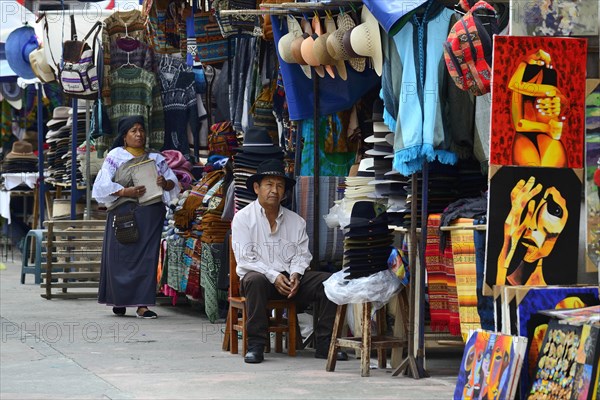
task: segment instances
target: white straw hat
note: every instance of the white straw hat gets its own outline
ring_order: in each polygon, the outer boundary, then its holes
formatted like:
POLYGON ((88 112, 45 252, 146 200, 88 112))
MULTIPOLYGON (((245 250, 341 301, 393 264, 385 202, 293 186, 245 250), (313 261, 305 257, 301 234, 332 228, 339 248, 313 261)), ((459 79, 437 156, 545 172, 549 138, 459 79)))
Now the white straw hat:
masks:
POLYGON ((380 32, 379 27, 379 23, 371 13, 367 7, 363 7, 362 10, 361 19, 362 23, 353 29, 350 35, 351 46, 355 53, 372 59, 373 63, 373 67, 378 76, 382 75, 383 58, 380 32))

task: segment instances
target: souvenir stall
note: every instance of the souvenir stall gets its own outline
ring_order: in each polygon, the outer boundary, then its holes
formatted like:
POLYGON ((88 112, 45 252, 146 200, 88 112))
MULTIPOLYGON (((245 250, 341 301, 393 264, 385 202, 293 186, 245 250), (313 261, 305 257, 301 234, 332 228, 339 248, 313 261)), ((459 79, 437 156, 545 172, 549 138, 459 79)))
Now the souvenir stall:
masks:
MULTIPOLYGON (((412 306, 416 354, 424 354, 424 330, 445 331, 466 342, 474 328, 497 329, 492 286, 506 285, 496 279, 498 255, 505 220, 510 211, 488 214, 488 178, 492 192, 503 174, 497 166, 509 166, 528 152, 502 132, 515 124, 520 133, 533 117, 513 115, 499 108, 512 103, 525 107, 519 85, 534 71, 523 73, 511 49, 516 45, 492 40, 495 33, 508 39, 510 8, 507 2, 449 4, 423 0, 421 8, 398 11, 379 2, 343 2, 262 4, 263 10, 234 9, 229 2, 215 2, 215 10, 230 30, 256 35, 263 20, 251 22, 256 14, 268 14, 279 64, 278 90, 285 93, 287 115, 280 138, 297 138, 285 144, 300 144, 296 147, 297 209, 314 211, 304 217, 322 227, 320 216, 326 213, 321 204, 330 202, 331 212, 327 217, 332 226, 347 226, 356 200, 374 199, 385 204, 399 232, 408 231, 412 236, 414 263, 416 292, 412 306), (491 75, 506 80, 493 95, 489 92, 491 75), (417 225, 422 225, 420 249, 417 253, 417 225), (460 39, 468 32, 472 41, 469 47, 460 39), (366 113, 361 114, 361 102, 366 99, 366 113), (369 25, 374 17, 376 35, 369 25), (426 289, 428 309, 423 309, 426 289), (416 254, 421 260, 422 270, 416 262, 416 254), (359 141, 351 134, 360 131, 359 141), (350 116, 339 117, 345 109, 350 116), (342 132, 335 129, 338 124, 344 128, 342 132), (505 157, 511 161, 493 161, 505 157), (514 66, 504 65, 511 59, 514 66)), ((567 34, 587 37, 591 40, 561 39, 554 45, 566 52, 552 58, 552 64, 573 63, 568 69, 578 72, 573 87, 561 89, 560 95, 569 98, 569 108, 551 106, 542 112, 570 126, 556 138, 572 148, 565 151, 563 167, 577 168, 583 156, 583 99, 586 61, 586 48, 597 55, 597 19, 591 18, 581 25, 592 25, 592 37, 588 31, 567 34)), ((598 275, 576 268, 544 273, 545 280, 517 280, 526 273, 509 266, 510 283, 532 285, 597 283, 598 275)), ((512 185, 499 182, 497 190, 511 191, 517 181, 544 173, 573 188, 581 187, 569 174, 537 168, 514 180, 512 185)), ((562 263, 577 265, 578 235, 572 231, 561 244, 562 263)), ((313 254, 318 254, 321 268, 329 259, 318 248, 336 249, 317 238, 331 234, 331 228, 312 232, 313 254)), ((548 61, 538 54, 527 60, 529 64, 545 65, 548 61)), ((579 202, 574 202, 569 220, 579 221, 579 202)), ((416 377, 426 376, 420 359, 412 373, 416 377)), ((516 338, 509 348, 523 352, 523 340, 516 338)), ((553 158, 542 154, 538 156, 540 168, 553 158)), ((597 65, 590 65, 588 76, 598 76, 597 65)), ((518 162, 529 166, 537 161, 526 158, 518 162)), ((558 69, 548 84, 556 87, 558 69)), ((345 251, 343 264, 352 265, 345 251)), ((538 188, 528 200, 543 190, 538 188)), ((517 386, 506 388, 513 394, 517 386)), ((552 194, 553 201, 563 200, 552 194)), ((500 197, 490 196, 492 203, 500 197)))

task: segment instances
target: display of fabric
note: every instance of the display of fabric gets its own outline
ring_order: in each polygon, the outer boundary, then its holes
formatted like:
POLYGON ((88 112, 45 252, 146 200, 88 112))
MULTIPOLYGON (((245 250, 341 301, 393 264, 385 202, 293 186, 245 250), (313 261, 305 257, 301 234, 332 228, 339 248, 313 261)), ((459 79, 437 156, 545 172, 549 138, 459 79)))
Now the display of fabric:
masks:
POLYGON ((193 14, 191 8, 187 2, 183 0, 144 0, 142 7, 142 13, 149 18, 146 25, 147 31, 148 41, 156 53, 163 54, 178 54, 182 57, 185 57, 187 53, 187 42, 186 19, 193 14))
POLYGON ((194 61, 204 64, 210 64, 222 62, 227 59, 228 44, 228 40, 224 38, 216 21, 211 12, 207 12, 199 10, 194 13, 194 21, 195 41, 197 48, 195 59, 194 61))
MULTIPOLYGON (((160 87, 153 73, 137 67, 121 68, 111 72, 111 104, 108 108, 108 113, 113 132, 118 132, 117 123, 123 116, 140 115, 144 118, 144 123, 146 127, 146 148, 150 149, 159 150, 163 147, 164 137, 164 115, 160 87)), ((113 137, 104 136, 97 143, 97 150, 111 148, 113 137)))
POLYGON ((428 216, 427 229, 427 237, 425 250, 426 268, 428 287, 430 318, 430 326, 432 330, 437 331, 444 330, 448 328, 450 321, 450 311, 448 301, 448 283, 445 266, 439 244, 439 230, 441 214, 431 214, 428 216))
POLYGON ((448 35, 449 22, 453 13, 439 2, 427 1, 422 17, 412 16, 409 22, 393 37, 402 65, 402 84, 400 85, 398 119, 396 126, 394 148, 394 169, 402 174, 407 176, 422 169, 423 160, 432 161, 437 158, 442 164, 455 164, 458 156, 449 149, 451 144, 445 137, 443 122, 443 111, 440 100, 440 84, 443 80, 444 70, 439 68, 440 61, 443 57, 443 45, 448 35))
POLYGON ((444 265, 445 273, 445 279, 447 286, 448 321, 448 330, 451 335, 455 335, 457 336, 461 334, 460 325, 459 305, 458 300, 456 277, 454 262, 454 258, 453 247, 450 239, 445 249, 442 253, 442 261, 444 265))
POLYGON ((102 32, 102 44, 104 59, 104 64, 102 88, 102 96, 106 105, 110 105, 111 96, 111 75, 112 71, 129 61, 131 63, 147 70, 153 70, 153 52, 145 45, 147 42, 145 24, 145 19, 139 10, 134 9, 126 11, 116 11, 104 20, 104 26, 102 32), (127 57, 127 52, 121 49, 117 44, 118 40, 126 36, 143 44, 136 49, 132 49, 129 53, 129 60, 127 57))
POLYGON ((320 117, 318 131, 314 127, 314 123, 312 119, 308 119, 301 121, 301 127, 303 142, 301 165, 300 176, 314 176, 314 137, 318 135, 319 141, 319 176, 347 176, 351 166, 352 166, 356 157, 356 152, 345 152, 337 151, 336 140, 331 153, 325 153, 325 143, 327 138, 331 135, 335 137, 341 137, 343 134, 341 130, 342 126, 341 120, 337 114, 334 114, 326 116, 320 117))
POLYGON ((164 54, 160 58, 158 69, 158 74, 161 90, 165 122, 165 129, 163 150, 178 150, 185 156, 190 157, 190 144, 188 138, 188 129, 194 133, 198 131, 198 112, 195 88, 195 78, 191 68, 186 65, 183 59, 164 54))
POLYGON ((219 300, 223 295, 217 288, 218 271, 221 267, 221 258, 224 247, 224 244, 208 243, 202 243, 202 251, 200 267, 200 283, 204 293, 204 300, 205 312, 210 322, 213 323, 219 318, 219 300))
POLYGON ((185 291, 187 284, 189 265, 186 265, 183 259, 185 246, 185 239, 177 235, 174 235, 167 238, 167 267, 168 271, 167 276, 167 285, 172 289, 178 292, 185 291))
POLYGON ((326 214, 329 209, 333 206, 335 201, 341 200, 343 196, 343 191, 339 189, 345 181, 345 177, 320 177, 318 187, 320 203, 317 212, 318 216, 319 246, 319 254, 315 251, 314 242, 314 191, 316 187, 314 183, 314 177, 301 176, 297 178, 297 184, 295 193, 297 208, 297 212, 306 222, 306 229, 309 239, 309 248, 314 258, 321 262, 334 262, 340 260, 343 254, 343 234, 338 228, 329 228, 324 219, 319 216, 326 214))
MULTIPOLYGON (((460 332, 465 343, 468 337, 469 332, 475 329, 481 328, 481 324, 477 308, 477 280, 476 265, 475 246, 473 234, 473 229, 451 230, 451 241, 453 258, 454 270, 456 278, 456 288, 458 300, 458 306, 460 322, 460 332)), ((452 227, 461 226, 472 227, 474 220, 467 218, 459 218, 453 222, 452 227)))

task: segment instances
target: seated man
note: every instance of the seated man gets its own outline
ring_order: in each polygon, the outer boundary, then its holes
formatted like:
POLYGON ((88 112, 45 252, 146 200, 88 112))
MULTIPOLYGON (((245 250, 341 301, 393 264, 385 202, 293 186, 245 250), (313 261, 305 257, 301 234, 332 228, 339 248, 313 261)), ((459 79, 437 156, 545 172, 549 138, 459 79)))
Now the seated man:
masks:
MULTIPOLYGON (((267 302, 271 299, 294 299, 301 304, 308 304, 314 301, 319 301, 319 318, 315 329, 316 349, 315 358, 327 359, 336 309, 336 305, 326 297, 322 283, 331 275, 325 272, 306 271, 312 258, 308 249, 309 239, 306 232, 306 222, 298 215, 280 205, 287 191, 293 187, 295 181, 285 175, 283 163, 279 160, 265 160, 258 166, 257 173, 246 180, 248 189, 255 192, 258 198, 236 214, 232 222, 232 243, 237 265, 236 273, 241 277, 241 292, 246 298, 247 310, 246 329, 248 337, 248 351, 244 358, 245 363, 261 363, 264 358, 264 349, 268 336, 268 317, 267 302)), ((347 354, 340 353, 337 360, 347 359, 347 354)))

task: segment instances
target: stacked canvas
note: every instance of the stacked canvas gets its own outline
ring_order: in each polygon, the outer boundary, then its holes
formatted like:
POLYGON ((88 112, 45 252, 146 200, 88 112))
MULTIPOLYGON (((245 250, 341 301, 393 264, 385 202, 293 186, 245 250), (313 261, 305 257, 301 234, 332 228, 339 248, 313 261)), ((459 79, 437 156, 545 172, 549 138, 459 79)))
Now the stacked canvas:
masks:
POLYGON ((467 342, 461 363, 454 395, 455 400, 495 399, 501 400, 514 398, 527 342, 526 337, 513 336, 482 330, 477 330, 472 332, 467 342))

